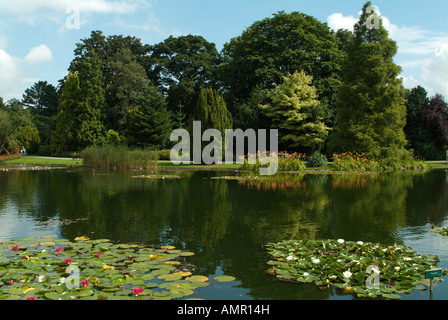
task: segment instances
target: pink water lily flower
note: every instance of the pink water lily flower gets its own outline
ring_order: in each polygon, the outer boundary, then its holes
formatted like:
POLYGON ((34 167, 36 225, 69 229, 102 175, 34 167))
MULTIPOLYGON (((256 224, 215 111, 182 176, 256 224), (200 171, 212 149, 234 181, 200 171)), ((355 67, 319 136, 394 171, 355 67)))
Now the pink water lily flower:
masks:
POLYGON ((34 300, 38 299, 34 296, 30 296, 25 299, 26 300, 34 300))
POLYGON ((99 258, 100 257, 103 255, 100 253, 95 253, 95 257, 99 258))
POLYGON ((12 250, 16 251, 17 249, 18 251, 19 247, 18 245, 14 245, 12 248, 12 250))
POLYGON ((64 249, 62 247, 58 247, 56 248, 55 249, 56 252, 60 252, 64 249))
POLYGON ((87 280, 82 280, 81 283, 82 286, 87 287, 89 285, 89 281, 87 280))
POLYGON ((142 293, 144 289, 140 288, 141 287, 137 287, 132 289, 134 294, 136 295, 134 296, 137 296, 142 293))
POLYGON ((69 264, 74 260, 70 258, 66 258, 64 261, 65 263, 69 264))

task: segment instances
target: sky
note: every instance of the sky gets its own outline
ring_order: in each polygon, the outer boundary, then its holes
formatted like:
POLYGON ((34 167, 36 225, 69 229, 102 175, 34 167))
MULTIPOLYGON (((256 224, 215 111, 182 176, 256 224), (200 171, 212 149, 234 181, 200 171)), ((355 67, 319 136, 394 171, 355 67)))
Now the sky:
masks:
MULTIPOLYGON (((220 0, 43 0, 0 0, 0 96, 7 100, 14 98, 21 99, 24 91, 38 81, 46 81, 54 85, 67 74, 70 61, 74 58, 74 49, 81 39, 88 38, 93 30, 101 30, 106 36, 113 35, 136 36, 145 44, 157 44, 172 35, 176 37, 190 34, 203 36, 207 41, 215 43, 218 50, 256 21, 267 18, 280 11, 290 12, 297 11, 313 16, 334 30, 341 28, 352 29, 366 0, 220 0)), ((448 98, 448 24, 445 19, 448 14, 448 0, 428 0, 424 2, 397 0, 378 0, 372 2, 377 8, 392 39, 396 41, 399 48, 394 61, 402 67, 402 75, 406 89, 422 85, 431 96, 438 92, 448 98)))

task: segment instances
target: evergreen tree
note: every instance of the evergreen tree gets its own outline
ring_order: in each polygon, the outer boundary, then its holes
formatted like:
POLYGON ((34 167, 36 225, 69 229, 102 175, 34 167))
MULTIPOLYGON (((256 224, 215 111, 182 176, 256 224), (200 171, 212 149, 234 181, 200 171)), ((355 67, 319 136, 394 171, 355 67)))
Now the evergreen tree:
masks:
POLYGON ((359 21, 355 26, 354 36, 351 42, 346 45, 347 54, 342 72, 343 84, 339 91, 336 107, 339 128, 331 140, 331 152, 338 152, 354 151, 376 159, 407 159, 410 155, 405 148, 407 143, 405 138, 404 129, 406 121, 405 91, 402 85, 402 81, 398 76, 401 71, 400 67, 393 63, 393 58, 397 51, 397 44, 389 38, 387 30, 383 27, 381 18, 374 16, 379 23, 374 27, 370 26, 372 12, 367 12, 372 3, 368 2, 364 5, 359 21))
POLYGON ((157 149, 162 149, 166 147, 172 130, 173 125, 171 120, 171 116, 166 107, 166 103, 165 99, 157 90, 157 88, 150 86, 145 95, 141 98, 136 107, 130 110, 127 119, 127 141, 129 145, 146 148, 157 149))
POLYGON ((103 143, 106 135, 105 125, 104 127, 106 102, 105 98, 104 79, 101 69, 101 62, 98 56, 93 52, 90 56, 86 57, 80 67, 79 75, 81 92, 81 103, 78 104, 77 119, 76 119, 78 127, 76 138, 78 146, 76 151, 81 150, 89 146, 103 143))
POLYGON ((130 49, 124 48, 118 52, 110 59, 109 66, 111 72, 114 76, 114 81, 109 84, 107 89, 108 93, 107 123, 107 127, 123 135, 126 127, 128 110, 135 108, 137 103, 145 94, 149 86, 149 81, 147 77, 146 72, 143 66, 137 62, 130 49))
POLYGON ((77 73, 70 73, 64 85, 59 102, 59 111, 56 120, 56 128, 51 137, 51 150, 52 154, 59 155, 67 151, 77 149, 75 137, 77 129, 74 121, 77 117, 76 112, 79 108, 78 106, 81 102, 81 90, 79 82, 79 78, 77 73))
POLYGON ((201 90, 197 103, 190 121, 201 121, 201 126, 203 130, 210 129, 218 129, 224 138, 226 128, 227 129, 232 129, 233 125, 232 117, 226 106, 224 99, 215 89, 209 88, 201 90))
POLYGON ((103 143, 106 135, 104 124, 105 104, 105 96, 100 61, 96 55, 93 54, 84 58, 83 63, 79 65, 79 72, 70 74, 66 82, 63 87, 59 103, 59 113, 56 119, 56 129, 52 135, 52 153, 59 154, 70 151, 80 151, 89 146, 103 143))
POLYGON ((316 88, 312 85, 312 77, 307 75, 302 71, 283 78, 283 83, 278 86, 269 92, 268 97, 270 102, 263 106, 267 116, 272 120, 272 127, 279 129, 279 141, 284 150, 296 151, 308 153, 315 150, 320 149, 329 131, 323 120, 323 110, 317 98, 316 88))
POLYGON ((433 141, 429 123, 424 120, 424 112, 427 108, 429 104, 429 99, 427 95, 427 91, 423 87, 419 86, 411 90, 407 90, 406 97, 407 119, 407 123, 404 130, 408 141, 408 149, 413 150, 415 156, 427 160, 439 159, 440 153, 433 141))

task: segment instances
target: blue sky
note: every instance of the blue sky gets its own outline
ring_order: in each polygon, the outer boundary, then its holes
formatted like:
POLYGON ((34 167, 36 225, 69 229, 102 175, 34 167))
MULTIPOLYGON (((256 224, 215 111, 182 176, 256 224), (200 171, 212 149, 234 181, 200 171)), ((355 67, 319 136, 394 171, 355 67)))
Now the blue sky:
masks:
MULTIPOLYGON (((254 22, 270 16, 279 11, 291 12, 298 11, 311 15, 335 29, 342 28, 351 28, 356 21, 365 0, 238 0, 215 1, 210 0, 0 0, 0 95, 6 99, 21 98, 23 91, 37 81, 44 80, 54 84, 66 74, 76 43, 89 36, 92 30, 101 30, 106 35, 128 35, 138 37, 146 44, 154 44, 162 41, 171 35, 177 36, 190 34, 201 35, 221 49, 224 43, 237 36, 254 22), (79 13, 80 22, 79 26, 75 24, 74 13, 79 13)), ((399 52, 395 58, 396 63, 402 66, 405 86, 409 88, 422 84, 431 94, 440 93, 448 97, 448 25, 445 20, 448 15, 448 2, 444 0, 428 0, 424 2, 396 0, 378 0, 373 2, 378 8, 391 36, 399 45, 399 52)))

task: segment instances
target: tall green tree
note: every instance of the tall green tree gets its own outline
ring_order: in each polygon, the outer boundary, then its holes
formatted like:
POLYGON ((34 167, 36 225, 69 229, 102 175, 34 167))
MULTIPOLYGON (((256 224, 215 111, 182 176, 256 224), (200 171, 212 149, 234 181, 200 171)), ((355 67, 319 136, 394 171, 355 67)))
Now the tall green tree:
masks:
POLYGON ((59 103, 59 111, 56 120, 56 127, 51 136, 51 150, 52 154, 59 155, 67 151, 72 151, 77 150, 78 146, 76 139, 76 133, 78 129, 77 124, 77 110, 79 110, 79 104, 81 103, 82 97, 79 78, 77 73, 70 73, 64 84, 63 90, 62 90, 59 103))
POLYGON ((57 88, 46 81, 38 81, 25 91, 22 98, 22 104, 32 112, 33 117, 33 121, 37 128, 39 133, 39 139, 42 145, 50 145, 51 133, 55 128, 55 121, 58 110, 59 96, 57 88))
POLYGON ((273 128, 278 128, 280 143, 284 150, 302 152, 310 154, 313 151, 321 149, 330 129, 324 122, 324 112, 320 103, 317 99, 317 93, 315 88, 312 84, 312 77, 302 71, 283 78, 283 83, 276 88, 270 91, 268 95, 269 103, 263 106, 267 116, 271 119, 273 128))
POLYGON ((114 81, 107 86, 109 105, 106 112, 107 119, 106 123, 108 128, 117 132, 121 135, 124 135, 126 129, 127 117, 128 111, 136 107, 138 103, 145 95, 149 88, 149 81, 144 68, 135 58, 130 49, 124 48, 116 53, 109 61, 109 69, 114 75, 114 81))
POLYGON ((63 87, 59 104, 59 111, 56 121, 56 129, 52 135, 52 153, 59 154, 70 151, 80 151, 89 146, 103 143, 106 136, 106 130, 104 125, 105 115, 105 96, 104 81, 101 68, 100 58, 93 53, 92 55, 84 57, 83 63, 78 66, 79 70, 77 73, 70 73, 66 82, 63 87))
POLYGON ((222 85, 226 100, 230 102, 229 109, 235 118, 239 116, 238 107, 246 101, 257 86, 262 89, 272 89, 281 84, 284 76, 302 70, 313 77, 313 84, 317 90, 318 98, 328 114, 327 118, 331 118, 332 110, 331 103, 340 84, 340 72, 343 55, 338 46, 338 41, 326 23, 322 23, 315 18, 299 12, 286 13, 281 11, 271 17, 255 22, 240 35, 224 45, 221 55, 222 62, 218 70, 219 79, 222 85))
POLYGON ((347 53, 342 72, 343 83, 339 91, 336 107, 339 128, 331 140, 330 147, 331 152, 338 152, 355 151, 376 159, 399 159, 408 158, 409 154, 405 148, 407 143, 404 132, 406 121, 405 91, 399 76, 401 68, 392 61, 397 51, 397 44, 388 37, 388 32, 384 27, 381 19, 377 15, 378 26, 372 28, 368 23, 372 18, 372 12, 368 12, 372 4, 368 1, 364 6, 359 20, 354 29, 354 38, 346 47, 347 53))
POLYGON ((183 112, 188 116, 190 116, 194 108, 201 89, 209 87, 214 87, 216 82, 215 75, 215 71, 219 61, 219 55, 214 43, 211 43, 201 36, 193 35, 176 37, 171 36, 162 42, 152 46, 149 55, 143 59, 143 64, 152 83, 156 84, 160 91, 167 97, 168 109, 172 112, 178 111, 179 104, 184 106, 183 112))
POLYGON ((416 157, 428 160, 436 159, 440 157, 440 152, 437 148, 432 136, 429 123, 424 118, 424 112, 427 108, 429 104, 428 92, 421 86, 417 86, 411 90, 406 90, 406 95, 407 121, 404 129, 408 143, 408 149, 411 149, 416 157))
POLYGON ((438 159, 444 159, 445 153, 448 149, 448 104, 444 98, 441 94, 437 94, 431 98, 428 105, 423 111, 423 120, 429 127, 430 131, 432 135, 432 139, 438 151, 439 155, 438 157, 432 159, 440 160, 438 159))
POLYGON ((223 97, 218 92, 216 89, 209 88, 201 90, 196 106, 190 119, 190 124, 194 121, 201 121, 201 126, 203 131, 209 129, 216 129, 220 131, 222 136, 225 137, 225 129, 233 129, 233 121, 231 113, 228 111, 226 103, 223 97))
POLYGON ((89 146, 103 143, 106 135, 106 129, 104 124, 106 112, 106 102, 104 82, 104 77, 101 68, 101 59, 94 53, 90 56, 85 58, 80 67, 79 76, 82 99, 79 105, 80 109, 78 113, 78 123, 79 127, 76 138, 78 142, 78 150, 82 150, 89 146))
POLYGON ((166 100, 158 91, 156 87, 150 86, 143 97, 140 98, 136 107, 128 111, 126 137, 129 145, 145 148, 158 149, 162 149, 166 148, 168 143, 173 126, 171 116, 166 107, 166 100))

